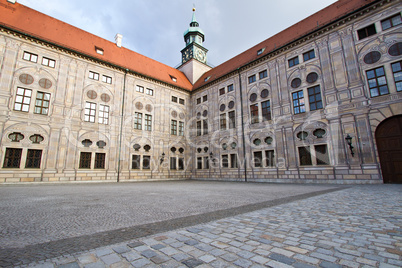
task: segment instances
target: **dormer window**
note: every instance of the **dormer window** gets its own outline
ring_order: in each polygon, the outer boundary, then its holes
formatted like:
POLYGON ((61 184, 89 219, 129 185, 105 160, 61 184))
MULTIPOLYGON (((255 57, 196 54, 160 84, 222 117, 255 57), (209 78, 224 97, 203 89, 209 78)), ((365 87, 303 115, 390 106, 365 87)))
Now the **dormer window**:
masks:
POLYGON ((261 48, 263 49, 260 49, 257 51, 257 55, 260 55, 264 52, 265 48, 261 48))
POLYGON ((96 47, 95 46, 96 53, 101 54, 99 55, 104 55, 104 50, 102 48, 96 47))
POLYGON ((177 82, 177 78, 171 75, 170 74, 170 78, 171 78, 173 82, 177 82))
POLYGON ((209 76, 205 78, 204 81, 205 82, 206 82, 212 77, 210 76, 209 76))

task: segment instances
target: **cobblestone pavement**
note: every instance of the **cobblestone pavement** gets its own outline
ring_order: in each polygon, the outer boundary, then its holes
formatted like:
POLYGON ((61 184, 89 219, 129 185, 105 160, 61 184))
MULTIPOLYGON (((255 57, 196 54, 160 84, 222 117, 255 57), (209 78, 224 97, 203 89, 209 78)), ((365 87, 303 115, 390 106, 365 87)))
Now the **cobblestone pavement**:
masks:
MULTIPOLYGON (((100 247, 70 253, 66 249, 65 254, 47 259, 40 258, 34 263, 27 263, 28 258, 19 260, 20 267, 83 267, 87 268, 96 267, 267 267, 402 267, 402 185, 371 185, 369 186, 354 186, 350 188, 314 196, 298 195, 304 199, 294 197, 281 202, 265 203, 268 207, 254 211, 186 227, 141 237, 123 242, 106 244, 100 247)), ((0 266, 7 266, 7 258, 12 258, 13 252, 9 252, 10 256, 0 260, 0 266)), ((45 243, 43 247, 45 252, 50 245, 45 243)), ((78 249, 80 244, 75 244, 78 249)))

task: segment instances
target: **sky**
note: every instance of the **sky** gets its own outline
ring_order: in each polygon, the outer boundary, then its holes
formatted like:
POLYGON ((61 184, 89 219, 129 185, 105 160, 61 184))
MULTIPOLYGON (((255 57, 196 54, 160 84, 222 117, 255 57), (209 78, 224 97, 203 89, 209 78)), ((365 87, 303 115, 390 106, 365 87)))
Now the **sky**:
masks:
POLYGON ((146 56, 173 67, 177 67, 181 62, 181 51, 185 46, 183 34, 188 28, 192 18, 193 9, 195 5, 197 21, 205 34, 204 47, 208 49, 208 63, 213 66, 217 66, 248 49, 327 6, 337 1, 334 0, 210 0, 70 0, 16 0, 20 3, 96 35, 113 42, 117 32, 123 35, 122 45, 127 48, 146 56))

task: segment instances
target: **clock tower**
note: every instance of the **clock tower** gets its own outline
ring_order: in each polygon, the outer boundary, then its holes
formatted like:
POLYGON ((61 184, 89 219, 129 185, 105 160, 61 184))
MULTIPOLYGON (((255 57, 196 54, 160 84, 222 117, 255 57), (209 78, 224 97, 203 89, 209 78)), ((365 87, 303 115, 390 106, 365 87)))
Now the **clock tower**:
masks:
POLYGON ((181 52, 182 56, 182 64, 177 68, 185 74, 192 84, 193 84, 207 71, 211 69, 211 67, 207 65, 207 54, 208 50, 204 47, 203 48, 203 43, 205 40, 204 32, 199 28, 199 24, 196 20, 195 13, 195 8, 193 8, 193 14, 189 29, 184 32, 184 39, 186 46, 181 52))

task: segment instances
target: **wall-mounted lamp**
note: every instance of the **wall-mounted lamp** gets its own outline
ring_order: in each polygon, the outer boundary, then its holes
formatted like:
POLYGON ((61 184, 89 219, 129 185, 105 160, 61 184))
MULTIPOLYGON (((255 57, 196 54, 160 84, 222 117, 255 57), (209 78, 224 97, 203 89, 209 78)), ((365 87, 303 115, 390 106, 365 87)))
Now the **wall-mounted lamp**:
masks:
POLYGON ((160 164, 162 164, 164 160, 165 153, 163 152, 160 159, 160 164))
POLYGON ((351 152, 352 158, 354 155, 354 150, 353 152, 354 147, 352 145, 352 138, 348 133, 347 136, 345 138, 346 141, 349 146, 351 152))
POLYGON ((214 165, 215 163, 215 159, 212 152, 211 151, 209 155, 210 157, 210 161, 211 159, 214 165))

